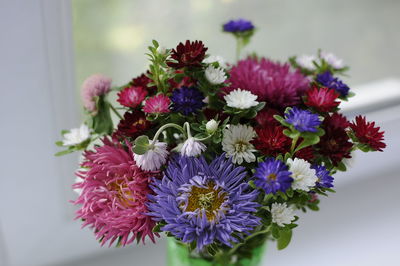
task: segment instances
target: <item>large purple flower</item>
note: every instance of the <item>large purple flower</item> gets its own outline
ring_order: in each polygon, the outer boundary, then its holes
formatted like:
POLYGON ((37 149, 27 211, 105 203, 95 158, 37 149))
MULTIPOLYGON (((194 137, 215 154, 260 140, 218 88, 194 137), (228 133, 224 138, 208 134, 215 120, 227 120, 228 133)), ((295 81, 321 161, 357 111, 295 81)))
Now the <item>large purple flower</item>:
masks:
POLYGON ((245 180, 246 172, 244 167, 236 167, 223 154, 208 164, 203 157, 198 158, 177 156, 170 161, 162 180, 154 179, 152 186, 156 195, 149 195, 151 203, 149 203, 150 215, 156 221, 162 221, 167 224, 162 226, 160 230, 169 232, 184 243, 190 243, 195 241, 198 250, 202 250, 204 246, 214 243, 221 243, 231 247, 232 243, 239 242, 238 238, 249 234, 253 228, 260 224, 260 219, 254 215, 259 204, 255 202, 258 192, 250 190, 249 186, 245 180))
POLYGON ((317 75, 316 81, 325 87, 336 90, 340 95, 344 97, 348 95, 350 89, 347 85, 337 78, 336 78, 328 71, 325 72, 317 75))
POLYGON ((256 168, 255 177, 256 178, 254 182, 256 186, 263 188, 267 194, 271 193, 275 193, 279 191, 285 192, 289 187, 290 189, 293 179, 291 176, 292 172, 288 171, 288 167, 281 161, 273 158, 268 158, 263 162, 259 163, 258 167, 256 168))
POLYGON ((286 120, 285 121, 290 124, 294 126, 295 129, 301 132, 317 132, 317 128, 321 123, 317 114, 314 114, 308 110, 303 110, 296 107, 293 107, 287 112, 285 116, 286 120))
POLYGON ((292 69, 289 64, 276 62, 263 58, 259 59, 251 58, 239 61, 230 71, 230 78, 226 81, 230 86, 224 89, 228 92, 239 88, 243 90, 247 90, 258 96, 258 100, 267 102, 267 106, 279 109, 283 109, 286 107, 296 105, 301 102, 301 97, 309 87, 310 80, 302 74, 299 70, 292 69))
POLYGON ((251 21, 243 19, 239 19, 235 20, 231 20, 223 25, 223 30, 226 32, 232 32, 232 33, 248 31, 254 29, 254 26, 251 21))
POLYGON ((182 86, 180 89, 176 89, 172 92, 172 96, 170 98, 172 102, 172 108, 175 112, 179 112, 185 115, 190 115, 188 114, 194 113, 200 110, 205 104, 203 101, 205 97, 204 97, 203 93, 198 90, 198 89, 194 87, 190 87, 182 86))

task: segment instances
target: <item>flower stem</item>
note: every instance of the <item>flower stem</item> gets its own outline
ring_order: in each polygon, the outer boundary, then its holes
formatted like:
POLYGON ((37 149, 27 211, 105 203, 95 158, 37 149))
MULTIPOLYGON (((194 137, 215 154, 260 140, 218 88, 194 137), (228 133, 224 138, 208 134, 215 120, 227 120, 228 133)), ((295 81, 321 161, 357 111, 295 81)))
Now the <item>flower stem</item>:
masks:
POLYGON ((292 143, 290 151, 292 155, 294 154, 296 145, 299 138, 298 136, 296 137, 292 140, 292 143))
POLYGON ((269 225, 266 229, 262 230, 259 231, 245 238, 244 241, 238 244, 230 250, 228 254, 231 255, 233 255, 236 251, 236 250, 242 246, 248 241, 256 236, 263 234, 264 234, 270 231, 270 227, 269 225))
POLYGON ((176 128, 184 134, 186 133, 183 127, 180 126, 176 124, 172 123, 168 123, 159 128, 156 133, 150 145, 154 145, 158 138, 161 133, 166 129, 170 127, 176 128))
POLYGON ((113 112, 122 120, 123 118, 115 108, 114 106, 110 104, 110 107, 113 112))

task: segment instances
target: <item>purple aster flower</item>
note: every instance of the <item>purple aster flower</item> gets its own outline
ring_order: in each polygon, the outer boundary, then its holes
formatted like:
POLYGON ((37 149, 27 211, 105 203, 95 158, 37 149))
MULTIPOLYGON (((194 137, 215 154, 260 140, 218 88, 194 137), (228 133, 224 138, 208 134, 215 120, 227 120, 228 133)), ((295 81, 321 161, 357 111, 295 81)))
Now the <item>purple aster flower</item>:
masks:
POLYGON ((330 173, 326 168, 325 166, 319 165, 313 165, 311 168, 316 170, 316 174, 318 178, 316 185, 319 187, 322 187, 329 188, 333 187, 333 183, 334 179, 330 174, 330 173))
POLYGON ((150 195, 149 214, 156 221, 162 221, 167 224, 162 226, 160 230, 169 232, 184 243, 195 242, 199 251, 205 246, 217 241, 230 247, 241 238, 249 234, 254 228, 260 224, 260 219, 254 215, 259 204, 255 201, 259 193, 251 189, 245 180, 246 174, 245 167, 235 167, 230 160, 225 158, 224 153, 209 164, 203 158, 176 156, 171 160, 162 179, 154 179, 151 187, 156 195, 150 195))
POLYGON ((240 32, 249 31, 254 29, 254 26, 251 21, 243 19, 238 19, 236 20, 231 20, 223 25, 223 30, 226 32, 230 32, 235 33, 240 32))
POLYGON ((317 75, 316 81, 322 85, 331 89, 333 89, 337 91, 340 95, 344 97, 348 95, 350 88, 340 80, 337 78, 333 77, 331 73, 328 71, 325 72, 317 75))
POLYGON ((293 107, 285 114, 286 122, 294 126, 295 129, 301 132, 317 132, 317 128, 321 123, 317 114, 314 114, 308 110, 303 110, 296 107, 293 107))
POLYGON ((204 97, 203 93, 198 90, 198 89, 194 87, 190 87, 182 86, 181 88, 175 89, 172 93, 171 99, 172 103, 172 108, 175 112, 179 112, 185 115, 190 115, 188 114, 194 113, 201 109, 204 105, 203 101, 205 97, 204 97))
POLYGON ((271 193, 275 194, 278 190, 284 192, 291 187, 291 183, 293 182, 293 178, 291 176, 292 172, 288 171, 288 167, 281 161, 273 158, 268 158, 263 162, 259 163, 255 173, 255 178, 254 184, 259 187, 263 188, 267 194, 271 193))

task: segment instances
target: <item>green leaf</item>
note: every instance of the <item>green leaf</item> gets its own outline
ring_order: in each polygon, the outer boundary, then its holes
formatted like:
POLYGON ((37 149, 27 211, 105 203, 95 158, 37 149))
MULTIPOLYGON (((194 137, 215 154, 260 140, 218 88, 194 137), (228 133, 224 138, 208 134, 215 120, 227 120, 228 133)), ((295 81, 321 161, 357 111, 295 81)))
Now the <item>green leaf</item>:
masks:
POLYGON ((280 231, 277 225, 273 225, 272 228, 271 232, 273 237, 276 239, 279 239, 280 237, 280 231))
POLYGON ((278 250, 281 250, 285 248, 289 245, 290 242, 292 237, 292 231, 290 228, 289 230, 285 229, 287 230, 282 230, 280 231, 280 235, 277 241, 277 246, 278 250))
POLYGON ((142 155, 146 153, 149 149, 150 145, 150 142, 148 136, 144 135, 137 137, 134 142, 133 152, 138 155, 142 155))
POLYGON ((56 145, 60 147, 63 146, 63 141, 56 141, 55 144, 56 145))
POLYGON ((286 130, 283 130, 283 134, 289 137, 290 138, 294 139, 299 137, 300 136, 300 132, 296 131, 292 131, 288 129, 284 129, 286 130))
POLYGON ((93 128, 94 132, 99 134, 102 135, 108 135, 112 133, 113 129, 113 125, 110 113, 110 104, 105 100, 104 96, 102 96, 98 98, 97 103, 97 109, 98 111, 96 115, 92 117, 93 121, 93 128))
POLYGON ((55 156, 61 156, 71 153, 75 151, 74 149, 70 149, 62 151, 56 153, 55 156))

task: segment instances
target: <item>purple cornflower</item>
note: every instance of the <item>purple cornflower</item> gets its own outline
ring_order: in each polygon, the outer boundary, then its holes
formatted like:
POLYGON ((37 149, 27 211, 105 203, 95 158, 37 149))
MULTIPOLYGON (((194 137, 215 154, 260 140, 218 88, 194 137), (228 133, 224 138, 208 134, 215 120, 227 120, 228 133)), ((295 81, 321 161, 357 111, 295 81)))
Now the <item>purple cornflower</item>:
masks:
POLYGON ((316 170, 316 175, 318 178, 316 185, 319 187, 329 188, 333 187, 333 183, 334 179, 330 174, 330 173, 326 168, 325 166, 319 165, 313 165, 311 168, 316 170))
POLYGON ((208 164, 204 158, 177 156, 172 158, 161 181, 155 178, 151 186, 156 195, 150 195, 149 214, 156 221, 166 223, 161 227, 162 231, 169 232, 184 243, 196 242, 197 250, 202 250, 205 246, 218 241, 230 247, 241 238, 249 234, 254 228, 260 224, 260 219, 254 215, 259 204, 255 201, 259 193, 255 190, 251 190, 245 179, 247 174, 244 167, 237 167, 223 154, 208 164))
POLYGON ((193 87, 189 87, 183 86, 182 88, 176 89, 172 92, 172 96, 170 98, 172 102, 172 108, 175 112, 179 112, 185 115, 190 115, 188 114, 194 113, 201 109, 205 104, 203 101, 205 97, 202 92, 200 92, 197 88, 193 87))
POLYGON ((231 20, 223 25, 223 30, 226 32, 230 32, 234 33, 241 32, 249 31, 254 29, 254 26, 251 21, 243 19, 238 19, 236 20, 231 20))
POLYGON ((340 95, 344 97, 348 95, 350 88, 340 80, 337 78, 333 77, 333 75, 328 71, 325 72, 317 75, 316 81, 325 87, 336 90, 340 95))
POLYGON ((263 188, 267 194, 271 193, 275 194, 278 190, 284 192, 289 188, 290 188, 294 178, 291 177, 292 172, 288 171, 288 167, 281 161, 273 158, 268 158, 263 162, 259 163, 255 173, 255 179, 254 184, 259 187, 263 188))
POLYGON ((321 123, 317 114, 314 114, 308 110, 303 110, 296 107, 292 107, 285 115, 285 121, 290 124, 294 126, 295 129, 301 132, 317 132, 317 128, 321 123))

